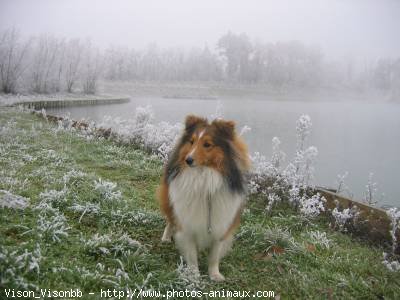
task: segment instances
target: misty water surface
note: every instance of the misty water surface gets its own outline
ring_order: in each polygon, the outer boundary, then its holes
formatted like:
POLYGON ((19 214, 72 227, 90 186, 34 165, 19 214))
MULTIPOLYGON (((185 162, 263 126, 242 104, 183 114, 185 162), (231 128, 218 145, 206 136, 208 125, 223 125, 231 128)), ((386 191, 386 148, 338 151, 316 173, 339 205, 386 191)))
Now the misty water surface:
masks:
MULTIPOLYGON (((399 205, 400 201, 396 196, 400 194, 399 173, 400 159, 399 155, 400 141, 400 105, 393 103, 368 102, 370 103, 345 101, 341 102, 323 102, 256 100, 225 99, 221 100, 223 118, 235 120, 239 129, 246 124, 253 129, 244 135, 251 152, 258 151, 269 157, 271 153, 271 139, 275 136, 280 138, 283 151, 287 154, 286 163, 294 157, 296 134, 295 129, 297 120, 302 113, 310 115, 313 125, 308 144, 316 146, 319 152, 316 164, 316 184, 331 187, 336 187, 337 174, 349 173, 346 183, 357 200, 362 198, 370 171, 374 173, 374 179, 377 183, 380 204, 399 205)), ((70 112, 73 119, 88 118, 95 120, 101 120, 106 114, 114 117, 131 118, 134 114, 136 106, 151 105, 155 113, 156 121, 182 122, 187 114, 192 113, 209 117, 214 114, 217 104, 217 100, 166 99, 159 97, 140 97, 132 99, 131 103, 101 106, 79 107, 72 107, 56 110, 60 113, 70 112)), ((53 113, 54 109, 48 112, 53 113)))

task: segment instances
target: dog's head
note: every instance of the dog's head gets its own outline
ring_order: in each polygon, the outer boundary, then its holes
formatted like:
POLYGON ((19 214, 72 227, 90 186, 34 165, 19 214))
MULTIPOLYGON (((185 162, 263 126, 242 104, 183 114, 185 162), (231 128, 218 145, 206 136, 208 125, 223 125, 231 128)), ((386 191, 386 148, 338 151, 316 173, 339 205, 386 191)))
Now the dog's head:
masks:
POLYGON ((235 139, 235 124, 233 121, 215 120, 210 124, 207 119, 192 115, 186 117, 185 125, 185 129, 179 154, 179 160, 182 167, 190 167, 205 166, 212 167, 220 171, 222 170, 226 156, 232 156, 230 144, 235 139))

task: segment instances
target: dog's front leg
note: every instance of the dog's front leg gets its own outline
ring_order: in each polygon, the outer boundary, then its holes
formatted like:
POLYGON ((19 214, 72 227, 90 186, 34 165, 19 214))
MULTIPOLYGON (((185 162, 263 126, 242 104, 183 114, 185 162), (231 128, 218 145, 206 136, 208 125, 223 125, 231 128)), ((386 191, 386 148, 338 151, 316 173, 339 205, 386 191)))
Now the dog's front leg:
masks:
POLYGON ((217 241, 214 241, 211 247, 208 259, 208 269, 209 275, 211 280, 219 282, 225 280, 224 276, 220 273, 219 268, 219 266, 220 260, 223 255, 223 242, 219 240, 215 240, 217 241))
POLYGON ((161 241, 164 242, 171 242, 171 240, 173 233, 173 225, 171 223, 167 222, 166 227, 165 227, 161 241))
POLYGON ((189 268, 191 269, 195 272, 199 273, 198 264, 198 253, 196 245, 194 240, 193 237, 186 233, 181 231, 180 231, 175 234, 175 239, 177 244, 180 249, 181 253, 182 253, 189 268))

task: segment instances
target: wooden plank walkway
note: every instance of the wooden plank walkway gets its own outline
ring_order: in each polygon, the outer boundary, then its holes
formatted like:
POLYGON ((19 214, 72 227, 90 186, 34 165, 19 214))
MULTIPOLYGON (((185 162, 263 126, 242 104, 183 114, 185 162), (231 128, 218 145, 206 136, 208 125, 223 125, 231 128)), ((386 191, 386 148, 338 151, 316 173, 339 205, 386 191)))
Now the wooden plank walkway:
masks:
POLYGON ((111 104, 126 103, 131 100, 128 98, 120 98, 98 99, 88 99, 66 100, 47 100, 19 102, 13 103, 12 106, 16 106, 21 105, 28 108, 38 110, 50 108, 56 108, 76 106, 80 106, 99 105, 111 104))

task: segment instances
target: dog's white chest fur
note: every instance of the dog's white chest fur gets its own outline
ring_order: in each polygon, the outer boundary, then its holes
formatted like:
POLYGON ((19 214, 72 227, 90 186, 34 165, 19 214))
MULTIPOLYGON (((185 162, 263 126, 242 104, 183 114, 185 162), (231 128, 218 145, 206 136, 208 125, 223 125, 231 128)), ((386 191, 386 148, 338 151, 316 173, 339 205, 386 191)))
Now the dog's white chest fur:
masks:
POLYGON ((169 196, 177 221, 185 235, 190 235, 199 248, 203 248, 208 247, 213 240, 221 239, 231 225, 238 210, 243 202, 243 196, 230 191, 222 175, 214 169, 206 167, 185 168, 170 184, 169 189, 169 196))

